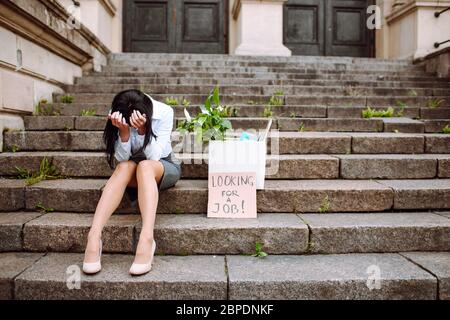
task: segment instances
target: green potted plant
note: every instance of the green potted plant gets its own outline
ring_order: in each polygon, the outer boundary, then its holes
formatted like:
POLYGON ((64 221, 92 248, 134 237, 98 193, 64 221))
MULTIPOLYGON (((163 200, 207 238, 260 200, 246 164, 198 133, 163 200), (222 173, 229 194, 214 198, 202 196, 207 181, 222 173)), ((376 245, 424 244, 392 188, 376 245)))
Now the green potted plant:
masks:
POLYGON ((227 130, 232 129, 232 123, 226 118, 228 115, 228 109, 220 104, 219 89, 216 87, 209 95, 206 99, 204 105, 200 106, 201 112, 194 117, 192 117, 186 109, 183 110, 186 118, 177 128, 181 135, 194 134, 196 143, 200 143, 204 142, 206 143, 211 140, 225 140, 225 135, 227 130))

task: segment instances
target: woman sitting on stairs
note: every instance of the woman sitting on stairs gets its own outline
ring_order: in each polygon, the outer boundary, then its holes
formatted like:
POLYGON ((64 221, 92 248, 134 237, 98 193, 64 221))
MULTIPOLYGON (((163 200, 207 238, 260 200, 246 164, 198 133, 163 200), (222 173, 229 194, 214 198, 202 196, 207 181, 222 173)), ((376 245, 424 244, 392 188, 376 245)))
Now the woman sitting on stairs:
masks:
POLYGON ((171 107, 153 99, 148 95, 138 90, 127 90, 115 95, 103 136, 106 146, 109 166, 113 169, 114 157, 119 163, 104 188, 96 210, 88 238, 83 265, 83 271, 87 274, 94 274, 102 270, 100 261, 102 248, 101 234, 108 220, 120 204, 125 191, 133 204, 137 198, 142 218, 142 229, 136 251, 135 259, 128 273, 134 275, 141 275, 150 271, 156 246, 154 238, 154 227, 159 195, 159 191, 173 187, 180 178, 181 172, 180 164, 173 156, 171 144, 171 135, 173 127, 174 112, 171 107))

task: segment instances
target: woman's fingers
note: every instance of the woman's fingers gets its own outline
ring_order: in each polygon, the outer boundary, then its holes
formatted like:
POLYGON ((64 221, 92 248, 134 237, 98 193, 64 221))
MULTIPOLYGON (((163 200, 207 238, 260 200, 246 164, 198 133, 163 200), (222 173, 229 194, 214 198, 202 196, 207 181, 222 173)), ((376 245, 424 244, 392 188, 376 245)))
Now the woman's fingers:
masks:
POLYGON ((137 129, 138 127, 139 126, 135 123, 137 122, 135 121, 133 116, 131 117, 130 118, 130 122, 133 127, 137 129))
POLYGON ((133 113, 134 119, 135 121, 138 125, 140 127, 144 126, 146 122, 146 118, 137 110, 136 109, 133 113))
MULTIPOLYGON (((141 113, 137 110, 134 110, 130 117, 130 122, 131 126, 137 129, 141 128, 145 125, 147 121, 147 117, 146 115, 141 113)), ((128 122, 127 124, 126 120, 120 112, 116 111, 116 112, 108 114, 108 119, 110 119, 111 120, 113 125, 121 129, 129 127, 128 122)))
POLYGON ((133 111, 130 117, 130 122, 134 128, 138 129, 139 128, 139 124, 137 120, 135 115, 135 111, 133 111))
POLYGON ((139 118, 140 119, 145 123, 146 121, 146 116, 145 114, 141 114, 138 110, 136 111, 139 118))
POLYGON ((128 124, 127 124, 125 119, 119 111, 115 112, 110 115, 108 115, 108 117, 112 122, 112 124, 120 129, 124 129, 128 128, 128 124))

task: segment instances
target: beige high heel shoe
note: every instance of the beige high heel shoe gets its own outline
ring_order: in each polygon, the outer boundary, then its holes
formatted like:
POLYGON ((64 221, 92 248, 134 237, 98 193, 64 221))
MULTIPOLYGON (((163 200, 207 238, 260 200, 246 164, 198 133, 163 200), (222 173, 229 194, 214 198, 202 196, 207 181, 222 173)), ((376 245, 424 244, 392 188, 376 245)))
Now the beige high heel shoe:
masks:
POLYGON ((85 274, 94 274, 99 272, 100 270, 101 272, 101 264, 102 246, 102 240, 100 240, 100 247, 98 261, 90 263, 83 262, 83 267, 82 269, 85 274))
POLYGON ((135 276, 142 275, 148 273, 151 269, 154 256, 156 249, 156 243, 153 239, 153 243, 152 254, 149 262, 144 264, 139 264, 133 263, 129 271, 130 274, 135 276))

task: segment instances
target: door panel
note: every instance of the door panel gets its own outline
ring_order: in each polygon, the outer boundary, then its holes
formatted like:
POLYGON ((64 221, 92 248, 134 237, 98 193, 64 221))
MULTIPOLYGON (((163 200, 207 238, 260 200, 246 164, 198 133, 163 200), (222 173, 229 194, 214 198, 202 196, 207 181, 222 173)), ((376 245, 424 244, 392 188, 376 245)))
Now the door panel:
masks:
POLYGON ((177 40, 178 52, 203 53, 225 53, 225 14, 226 10, 225 5, 225 1, 221 0, 197 0, 195 1, 177 1, 178 7, 177 11, 181 13, 182 17, 177 26, 177 40))
POLYGON ((366 18, 367 20, 366 8, 373 2, 368 0, 289 0, 284 7, 284 42, 287 47, 292 50, 293 54, 302 55, 352 56, 367 57, 372 56, 373 42, 373 32, 366 28, 366 18))
POLYGON ((370 56, 369 31, 366 27, 367 16, 366 12, 368 1, 364 0, 328 0, 327 5, 326 36, 326 55, 339 56, 345 56, 366 57, 370 56))
POLYGON ((284 43, 288 48, 292 50, 293 54, 304 55, 321 55, 324 49, 324 26, 322 22, 324 19, 324 4, 325 0, 291 0, 284 6, 284 43))
POLYGON ((174 31, 169 26, 169 14, 171 10, 169 1, 139 1, 129 0, 124 2, 124 52, 170 52, 174 49, 173 44, 175 43, 174 38, 174 31))
POLYGON ((228 1, 224 0, 193 0, 189 1, 179 0, 126 0, 124 4, 124 52, 156 52, 179 53, 225 53, 227 40, 226 36, 226 16, 228 1))

